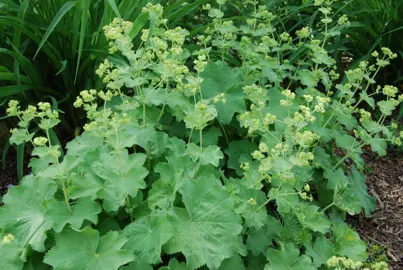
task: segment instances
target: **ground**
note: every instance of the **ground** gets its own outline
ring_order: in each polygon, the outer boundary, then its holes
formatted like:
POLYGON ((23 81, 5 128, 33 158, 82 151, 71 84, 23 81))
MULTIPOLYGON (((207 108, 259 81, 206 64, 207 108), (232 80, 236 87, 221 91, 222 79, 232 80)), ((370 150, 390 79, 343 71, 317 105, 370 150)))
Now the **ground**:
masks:
MULTIPOLYGON (((403 269, 403 153, 398 154, 394 153, 385 157, 377 158, 367 154, 364 158, 367 162, 367 183, 369 191, 377 200, 377 210, 369 217, 360 216, 350 217, 348 221, 351 225, 355 227, 363 239, 367 241, 370 247, 370 256, 376 259, 382 257, 386 253, 392 269, 397 270, 403 269)), ((16 155, 14 150, 10 149, 5 166, 1 166, 0 173, 0 195, 6 193, 7 189, 10 184, 15 185, 19 182, 17 181, 16 162, 16 155)))

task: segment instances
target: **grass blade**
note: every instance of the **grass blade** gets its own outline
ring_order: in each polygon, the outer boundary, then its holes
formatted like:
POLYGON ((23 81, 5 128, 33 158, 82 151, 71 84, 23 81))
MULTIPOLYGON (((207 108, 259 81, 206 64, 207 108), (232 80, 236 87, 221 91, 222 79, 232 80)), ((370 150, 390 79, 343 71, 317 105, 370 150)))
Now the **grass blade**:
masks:
POLYGON ((75 6, 75 2, 74 1, 70 1, 66 3, 65 3, 58 12, 55 16, 46 32, 45 33, 42 39, 34 56, 34 60, 37 55, 46 41, 57 25, 67 12, 75 6))
POLYGON ((10 86, 4 86, 0 87, 0 98, 8 97, 16 94, 25 92, 26 91, 35 88, 31 85, 14 85, 10 86))
POLYGON ((210 0, 197 0, 190 4, 188 4, 176 11, 167 16, 167 18, 170 24, 172 25, 176 25, 178 21, 179 21, 190 12, 194 9, 203 4, 204 4, 210 0))
POLYGON ((139 15, 134 22, 133 25, 132 31, 130 32, 130 36, 133 40, 135 38, 147 22, 149 19, 149 14, 147 13, 143 13, 139 15))
POLYGON ((110 5, 117 17, 121 18, 121 16, 117 6, 114 0, 108 0, 108 1, 110 5))
POLYGON ((79 69, 81 58, 83 47, 84 41, 87 25, 88 18, 87 15, 89 10, 90 2, 91 1, 86 1, 83 5, 82 7, 81 20, 80 30, 79 45, 77 60, 76 71, 75 73, 74 84, 76 84, 77 77, 79 69))

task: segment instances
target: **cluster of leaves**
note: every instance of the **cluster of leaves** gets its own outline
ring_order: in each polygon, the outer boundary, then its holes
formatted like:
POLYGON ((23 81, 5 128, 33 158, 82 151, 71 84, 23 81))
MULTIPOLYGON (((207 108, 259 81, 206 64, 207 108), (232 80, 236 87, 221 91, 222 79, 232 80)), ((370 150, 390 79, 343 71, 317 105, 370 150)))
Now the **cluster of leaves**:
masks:
MULTIPOLYGON (((203 7, 213 23, 197 41, 197 49, 191 52, 184 48, 189 32, 180 27, 168 28, 162 5, 147 5, 142 10, 150 17, 150 28, 142 31, 140 48, 134 48, 130 34, 134 25, 119 18, 104 28, 110 54, 96 71, 106 85, 104 90, 83 90, 73 105, 86 111, 88 120, 83 133, 67 144, 65 153, 51 141, 48 130, 58 123, 56 112, 46 102, 22 111, 18 102, 11 102, 7 113, 20 117, 19 128, 13 131, 12 141, 16 144, 31 141, 35 147, 30 164, 33 174, 26 176, 19 185, 10 189, 0 210, 0 226, 4 238, 0 246, 2 257, 0 264, 4 269, 51 267, 57 269, 309 269, 360 269, 367 258, 366 245, 344 221, 346 214, 371 213, 375 207, 375 199, 367 194, 361 149, 368 147, 383 156, 388 142, 399 144, 403 134, 397 134, 395 124, 386 125, 387 119, 403 99, 395 87, 374 88, 385 97, 377 103, 366 91, 375 85, 374 76, 396 56, 387 48, 373 53, 374 63, 362 62, 358 68, 346 71, 342 81, 325 46, 349 24, 345 16, 338 18, 332 13, 331 1, 315 0, 321 19, 316 26, 320 39, 314 37, 311 27, 304 27, 292 33, 278 31, 273 25, 276 16, 257 1, 245 1, 246 21, 238 22, 224 19, 225 0, 217 0, 215 6, 207 5, 203 7), (35 122, 45 136, 36 136, 28 127, 35 122), (359 106, 363 103, 380 112, 378 117, 359 106), (238 65, 229 66, 226 61, 228 54, 237 59, 238 65), (221 60, 213 61, 210 54, 219 55, 221 60)), ((377 263, 372 269, 385 266, 377 263)))

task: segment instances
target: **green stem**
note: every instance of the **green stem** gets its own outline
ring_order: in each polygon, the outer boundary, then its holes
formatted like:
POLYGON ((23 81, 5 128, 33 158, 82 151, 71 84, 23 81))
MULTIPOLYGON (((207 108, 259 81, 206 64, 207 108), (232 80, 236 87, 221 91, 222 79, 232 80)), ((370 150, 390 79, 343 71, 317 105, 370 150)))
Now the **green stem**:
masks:
POLYGON ((346 158, 347 160, 348 156, 349 155, 345 155, 344 157, 340 159, 338 163, 333 167, 333 170, 335 170, 339 165, 345 161, 346 158))
POLYGON ((161 112, 157 121, 157 123, 159 123, 164 113, 164 112, 166 105, 165 103, 162 108, 161 112))
POLYGON ((192 128, 188 139, 188 145, 191 141, 192 137, 194 129, 195 128, 192 128))
POLYGON ((146 106, 147 105, 143 104, 143 126, 145 129, 146 125, 146 106))
POLYGON ((335 202, 333 202, 327 206, 323 209, 322 208, 321 212, 324 212, 331 207, 335 205, 335 202))
POLYGON ((266 206, 269 202, 273 200, 273 199, 270 198, 267 200, 261 205, 256 209, 256 213, 257 212, 263 207, 266 206))
POLYGON ((70 213, 72 212, 71 208, 69 204, 69 200, 66 190, 65 184, 63 179, 61 177, 60 179, 60 184, 61 184, 64 197, 66 205, 70 213))

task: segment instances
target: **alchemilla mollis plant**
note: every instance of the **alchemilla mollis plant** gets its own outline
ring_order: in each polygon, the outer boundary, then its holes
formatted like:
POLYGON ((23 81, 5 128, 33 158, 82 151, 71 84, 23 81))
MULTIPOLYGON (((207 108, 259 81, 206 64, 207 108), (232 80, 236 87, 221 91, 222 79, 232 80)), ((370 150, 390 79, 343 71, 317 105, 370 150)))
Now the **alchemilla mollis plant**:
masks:
POLYGON ((95 72, 105 82, 105 89, 83 90, 73 105, 86 111, 88 120, 84 132, 66 145, 66 151, 51 143, 48 131, 59 123, 58 114, 47 102, 23 109, 14 101, 9 103, 8 114, 20 118, 19 127, 12 131, 11 143, 31 142, 34 147, 30 164, 32 172, 4 196, 4 204, 0 209, 0 269, 7 269, 109 269, 311 269, 387 269, 387 263, 367 264, 366 246, 355 231, 344 222, 346 214, 354 215, 364 211, 367 216, 375 209, 375 199, 367 194, 362 149, 368 147, 380 155, 385 155, 387 143, 400 145, 403 134, 397 134, 397 125, 388 119, 403 99, 394 86, 377 87, 373 77, 397 55, 386 48, 372 54, 374 58, 340 74, 326 46, 349 25, 347 16, 337 17, 331 7, 332 1, 315 0, 321 18, 314 28, 304 27, 290 34, 277 26, 276 16, 257 1, 245 1, 245 21, 232 21, 225 18, 225 0, 217 0, 215 5, 203 6, 214 24, 195 40, 188 40, 189 31, 179 27, 168 29, 161 5, 148 5, 142 10, 150 15, 150 28, 142 31, 140 47, 134 48, 129 36, 134 24, 118 19, 104 28, 110 54, 95 72), (189 51, 185 44, 197 42, 197 50, 189 51))

